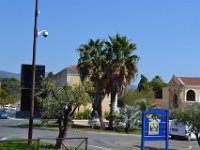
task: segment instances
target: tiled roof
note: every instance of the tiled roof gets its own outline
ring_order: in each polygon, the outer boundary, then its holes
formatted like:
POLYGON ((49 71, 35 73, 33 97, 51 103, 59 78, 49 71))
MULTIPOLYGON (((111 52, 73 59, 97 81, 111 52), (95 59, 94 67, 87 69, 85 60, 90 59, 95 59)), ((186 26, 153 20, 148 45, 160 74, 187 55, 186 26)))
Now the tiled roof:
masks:
POLYGON ((73 69, 77 69, 77 65, 73 65, 68 67, 67 68, 73 69))
POLYGON ((182 82, 184 85, 199 85, 200 87, 200 77, 178 77, 182 82))

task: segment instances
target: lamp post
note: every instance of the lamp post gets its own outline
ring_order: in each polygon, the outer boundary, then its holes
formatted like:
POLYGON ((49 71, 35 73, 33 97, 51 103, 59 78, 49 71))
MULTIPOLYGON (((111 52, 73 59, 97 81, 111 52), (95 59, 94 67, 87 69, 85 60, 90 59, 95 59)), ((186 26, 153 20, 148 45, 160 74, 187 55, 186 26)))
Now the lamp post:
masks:
POLYGON ((43 34, 43 36, 46 37, 48 36, 48 32, 45 30, 41 30, 43 31, 38 32, 37 25, 37 21, 39 13, 38 6, 38 0, 36 0, 35 7, 34 25, 34 34, 33 45, 33 49, 32 66, 32 79, 31 94, 30 111, 29 117, 29 121, 28 138, 28 144, 32 144, 32 138, 33 126, 34 110, 34 105, 35 89, 35 82, 36 66, 36 52, 37 38, 42 32, 43 34))

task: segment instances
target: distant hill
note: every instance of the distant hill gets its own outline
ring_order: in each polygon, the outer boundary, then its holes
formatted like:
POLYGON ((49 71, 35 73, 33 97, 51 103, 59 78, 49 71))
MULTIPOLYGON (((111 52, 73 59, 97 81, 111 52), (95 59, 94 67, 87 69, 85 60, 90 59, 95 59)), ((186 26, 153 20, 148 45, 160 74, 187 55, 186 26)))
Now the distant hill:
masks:
MULTIPOLYGON (((16 74, 18 73, 12 73, 7 71, 1 70, 0 71, 0 78, 15 78, 19 80, 20 80, 21 76, 21 74, 20 73, 16 74)), ((49 74, 45 72, 45 77, 49 74)))
POLYGON ((8 72, 6 71, 0 70, 0 78, 15 78, 19 80, 20 80, 20 74, 8 72))

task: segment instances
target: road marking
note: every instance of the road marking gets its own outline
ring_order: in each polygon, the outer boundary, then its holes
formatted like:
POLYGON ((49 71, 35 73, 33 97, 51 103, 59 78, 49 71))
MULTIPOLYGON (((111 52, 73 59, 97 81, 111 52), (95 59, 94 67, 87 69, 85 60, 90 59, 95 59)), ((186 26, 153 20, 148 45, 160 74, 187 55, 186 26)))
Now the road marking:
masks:
POLYGON ((27 120, 25 119, 21 119, 15 118, 7 117, 8 119, 15 120, 27 120))
POLYGON ((88 145, 88 146, 100 149, 107 150, 111 150, 113 149, 108 149, 106 148, 93 145, 88 145))

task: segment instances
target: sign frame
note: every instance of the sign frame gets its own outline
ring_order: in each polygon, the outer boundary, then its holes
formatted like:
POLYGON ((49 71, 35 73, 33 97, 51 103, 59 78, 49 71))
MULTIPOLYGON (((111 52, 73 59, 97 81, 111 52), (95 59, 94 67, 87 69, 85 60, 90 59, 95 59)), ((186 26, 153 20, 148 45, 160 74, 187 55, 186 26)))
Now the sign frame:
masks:
POLYGON ((150 110, 142 113, 142 133, 141 146, 141 150, 144 150, 145 146, 145 141, 160 141, 164 140, 165 142, 165 149, 168 150, 169 150, 169 110, 157 108, 155 108, 150 110), (154 117, 147 118, 147 115, 156 116, 160 116, 160 118, 152 118, 154 117))

